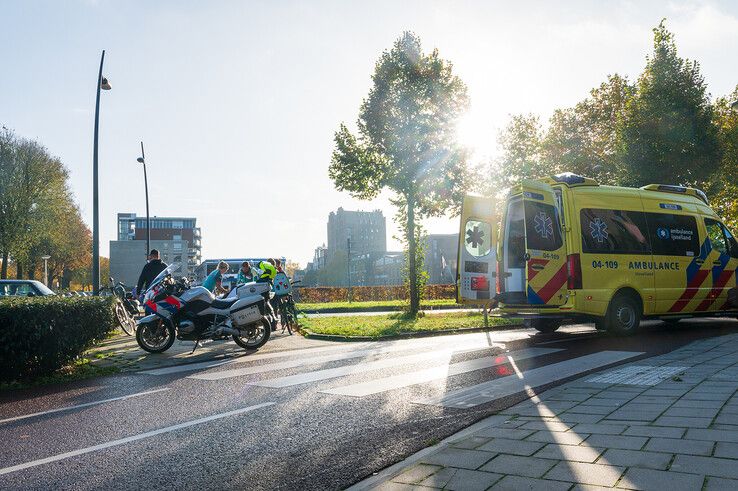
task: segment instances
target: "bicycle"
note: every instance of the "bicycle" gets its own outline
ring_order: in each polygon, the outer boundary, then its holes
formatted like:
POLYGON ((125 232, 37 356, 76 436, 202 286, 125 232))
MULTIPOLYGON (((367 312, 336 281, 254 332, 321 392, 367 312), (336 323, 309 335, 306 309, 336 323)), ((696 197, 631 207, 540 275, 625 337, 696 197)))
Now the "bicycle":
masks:
POLYGON ((100 295, 105 296, 113 296, 116 298, 114 310, 114 315, 118 324, 126 335, 134 336, 137 326, 136 321, 135 320, 124 303, 125 301, 125 289, 121 282, 115 286, 111 277, 110 280, 110 284, 100 290, 100 295))
POLYGON ((280 318, 280 323, 282 326, 282 334, 286 329, 290 336, 293 332, 298 330, 297 317, 297 313, 294 301, 291 293, 278 297, 278 307, 280 318))

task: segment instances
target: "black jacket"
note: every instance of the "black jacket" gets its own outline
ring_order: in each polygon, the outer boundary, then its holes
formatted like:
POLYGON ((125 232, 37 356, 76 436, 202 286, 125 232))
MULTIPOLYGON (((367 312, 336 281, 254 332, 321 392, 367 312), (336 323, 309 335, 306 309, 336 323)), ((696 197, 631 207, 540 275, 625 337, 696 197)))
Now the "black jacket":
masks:
POLYGON ((168 265, 159 259, 155 259, 148 262, 143 268, 137 283, 137 287, 136 291, 140 294, 144 291, 143 289, 147 288, 160 272, 161 273, 168 265))

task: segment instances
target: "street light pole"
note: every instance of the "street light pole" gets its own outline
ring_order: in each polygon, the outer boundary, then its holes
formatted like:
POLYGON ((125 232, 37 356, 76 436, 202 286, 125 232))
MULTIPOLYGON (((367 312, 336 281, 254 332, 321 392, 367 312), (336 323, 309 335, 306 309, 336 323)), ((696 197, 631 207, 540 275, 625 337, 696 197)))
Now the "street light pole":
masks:
POLYGON ((52 257, 48 255, 43 255, 45 256, 41 256, 41 258, 44 262, 44 283, 47 287, 49 286, 48 281, 48 274, 47 261, 52 257))
POLYGON ((141 156, 137 160, 138 162, 143 164, 145 187, 146 209, 147 226, 146 245, 146 255, 150 254, 150 224, 149 203, 148 194, 147 175, 145 159, 144 148, 143 142, 141 142, 141 156))
POLYGON ((103 49, 101 56, 97 85, 94 130, 93 155, 93 238, 92 261, 92 281, 93 295, 98 295, 100 287, 99 241, 99 218, 98 195, 98 141, 99 119, 100 94, 101 90, 110 90, 110 86, 107 79, 102 75, 105 52, 103 49))

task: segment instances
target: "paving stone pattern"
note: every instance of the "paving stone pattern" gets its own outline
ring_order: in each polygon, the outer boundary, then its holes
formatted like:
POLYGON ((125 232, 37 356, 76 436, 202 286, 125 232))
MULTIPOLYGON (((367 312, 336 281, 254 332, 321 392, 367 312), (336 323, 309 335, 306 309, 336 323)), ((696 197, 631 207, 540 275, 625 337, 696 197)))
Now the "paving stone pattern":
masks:
POLYGON ((635 489, 656 490, 738 490, 738 335, 728 335, 695 342, 670 353, 625 365, 564 384, 512 407, 489 419, 489 425, 456 440, 452 438, 437 450, 382 484, 376 489, 555 490, 635 489), (644 367, 653 367, 652 374, 645 376, 644 367))

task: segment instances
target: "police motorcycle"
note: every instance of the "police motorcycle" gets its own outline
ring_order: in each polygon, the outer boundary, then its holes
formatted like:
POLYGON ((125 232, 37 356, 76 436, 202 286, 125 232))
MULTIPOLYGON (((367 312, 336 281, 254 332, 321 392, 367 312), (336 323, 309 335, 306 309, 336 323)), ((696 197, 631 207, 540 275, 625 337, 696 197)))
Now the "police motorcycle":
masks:
POLYGON ((269 297, 269 284, 249 283, 237 286, 228 298, 218 299, 208 290, 201 286, 191 287, 186 277, 176 281, 171 273, 179 267, 171 264, 154 279, 144 295, 144 305, 150 314, 139 320, 136 335, 137 342, 142 349, 151 353, 160 353, 170 348, 176 339, 195 342, 193 353, 202 340, 224 340, 230 337, 241 347, 248 350, 258 349, 268 341, 271 332, 269 319, 264 315, 269 312, 267 304, 269 297))

